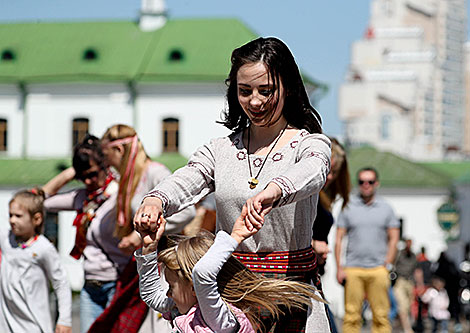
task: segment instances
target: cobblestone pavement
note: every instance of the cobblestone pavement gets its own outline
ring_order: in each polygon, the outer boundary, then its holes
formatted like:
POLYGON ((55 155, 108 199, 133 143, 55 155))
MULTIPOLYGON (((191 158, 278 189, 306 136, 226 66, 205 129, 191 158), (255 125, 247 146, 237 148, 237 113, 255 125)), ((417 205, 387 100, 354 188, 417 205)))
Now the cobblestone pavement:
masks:
MULTIPOLYGON (((462 321, 461 330, 454 331, 454 323, 452 320, 449 324, 449 333, 470 333, 470 327, 469 323, 462 321)), ((393 321, 392 326, 392 333, 405 333, 401 328, 398 318, 397 320, 393 321)), ((423 333, 432 333, 432 325, 429 320, 425 320, 424 323, 425 329, 423 333)), ((371 333, 371 322, 369 321, 363 326, 362 333, 371 333)), ((336 323, 340 333, 343 333, 341 329, 342 322, 339 320, 337 320, 336 323)), ((346 333, 348 332, 343 332, 346 333)))
MULTIPOLYGON (((79 295, 74 293, 73 297, 72 312, 72 333, 80 333, 80 327, 79 304, 79 295)), ((398 320, 394 320, 392 327, 392 333, 403 333, 398 320)), ((371 323, 369 320, 362 329, 362 333, 371 333, 371 323)), ((466 333, 470 332, 470 325, 463 321, 462 330, 459 332, 466 333)), ((425 329, 424 333, 431 333, 431 323, 427 320, 424 321, 425 329)), ((455 322, 451 321, 449 327, 449 333, 455 333, 454 327, 454 323, 455 322)), ((342 324, 341 320, 335 320, 340 333, 344 333, 341 330, 341 326, 342 324)))

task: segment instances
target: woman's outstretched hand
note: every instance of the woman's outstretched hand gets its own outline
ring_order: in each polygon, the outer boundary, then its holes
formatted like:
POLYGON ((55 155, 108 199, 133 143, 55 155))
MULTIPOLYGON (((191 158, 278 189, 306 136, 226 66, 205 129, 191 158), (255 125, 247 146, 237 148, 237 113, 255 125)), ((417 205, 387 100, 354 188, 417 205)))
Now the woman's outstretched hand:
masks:
POLYGON ((163 217, 162 212, 163 214, 162 204, 161 200, 157 198, 147 197, 139 208, 134 217, 134 228, 140 235, 142 239, 142 253, 147 254, 156 250, 159 241, 165 229, 166 221, 163 217))
POLYGON ((256 195, 246 201, 245 205, 247 208, 247 215, 245 219, 245 223, 248 230, 253 230, 253 228, 260 229, 264 223, 264 216, 269 213, 272 209, 275 202, 281 198, 282 192, 278 185, 273 183, 269 183, 267 187, 262 191, 256 195))
POLYGON ((244 205, 242 209, 242 212, 240 216, 236 220, 232 229, 231 237, 235 239, 239 244, 244 241, 244 240, 257 233, 259 229, 253 227, 251 231, 246 227, 245 219, 247 215, 247 207, 244 205))
POLYGON ((152 197, 148 197, 144 199, 142 204, 137 211, 134 216, 134 225, 136 230, 140 229, 143 233, 147 231, 152 232, 156 231, 159 223, 160 223, 160 217, 163 213, 163 208, 162 201, 158 198, 152 197))

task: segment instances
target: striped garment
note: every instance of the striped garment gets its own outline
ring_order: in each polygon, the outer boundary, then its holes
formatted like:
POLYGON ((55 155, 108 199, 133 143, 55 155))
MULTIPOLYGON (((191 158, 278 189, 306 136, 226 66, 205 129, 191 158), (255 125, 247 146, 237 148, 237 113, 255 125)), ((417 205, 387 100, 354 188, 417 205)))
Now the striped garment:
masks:
MULTIPOLYGON (((298 281, 310 284, 313 283, 321 293, 321 282, 318 271, 316 255, 312 248, 310 247, 296 251, 284 251, 252 253, 253 252, 234 252, 233 255, 249 269, 268 278, 283 279, 288 277, 298 281)), ((305 332, 307 317, 307 308, 302 309, 293 309, 290 311, 283 309, 284 313, 276 322, 269 312, 260 310, 262 322, 264 327, 263 332, 276 333, 286 332, 299 333, 305 332)))
POLYGON ((247 252, 234 252, 233 255, 253 272, 262 274, 264 276, 272 278, 282 278, 283 274, 286 277, 295 277, 297 281, 301 281, 307 283, 313 283, 321 291, 321 283, 318 272, 316 255, 311 247, 305 249, 294 251, 257 252, 259 253, 247 252))

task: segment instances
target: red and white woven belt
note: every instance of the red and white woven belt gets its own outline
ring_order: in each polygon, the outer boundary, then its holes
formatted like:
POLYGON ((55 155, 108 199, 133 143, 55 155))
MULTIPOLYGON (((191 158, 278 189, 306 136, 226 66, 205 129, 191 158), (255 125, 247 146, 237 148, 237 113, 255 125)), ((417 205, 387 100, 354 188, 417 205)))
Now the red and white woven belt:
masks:
POLYGON ((264 252, 255 253, 251 252, 235 252, 232 254, 248 268, 254 272, 261 273, 278 273, 291 275, 291 273, 306 273, 315 269, 317 265, 316 255, 311 247, 305 249, 293 251, 286 251, 264 252))

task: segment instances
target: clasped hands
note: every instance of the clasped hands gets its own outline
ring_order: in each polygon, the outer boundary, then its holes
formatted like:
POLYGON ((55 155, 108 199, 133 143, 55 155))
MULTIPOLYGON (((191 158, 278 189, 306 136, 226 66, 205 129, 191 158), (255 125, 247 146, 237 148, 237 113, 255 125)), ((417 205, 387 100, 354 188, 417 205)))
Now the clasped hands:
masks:
MULTIPOLYGON (((261 229, 265 221, 264 217, 271 211, 275 203, 280 199, 282 192, 278 185, 270 182, 266 188, 254 196, 248 199, 244 205, 240 216, 235 223, 234 228, 237 227, 241 230, 247 231, 241 237, 245 239, 261 229), (239 225, 242 221, 244 226, 239 225)), ((146 197, 134 216, 134 222, 135 230, 141 234, 144 247, 158 242, 163 234, 165 222, 163 218, 163 205, 161 199, 154 197, 146 197)), ((240 242, 239 237, 233 237, 240 242)))

